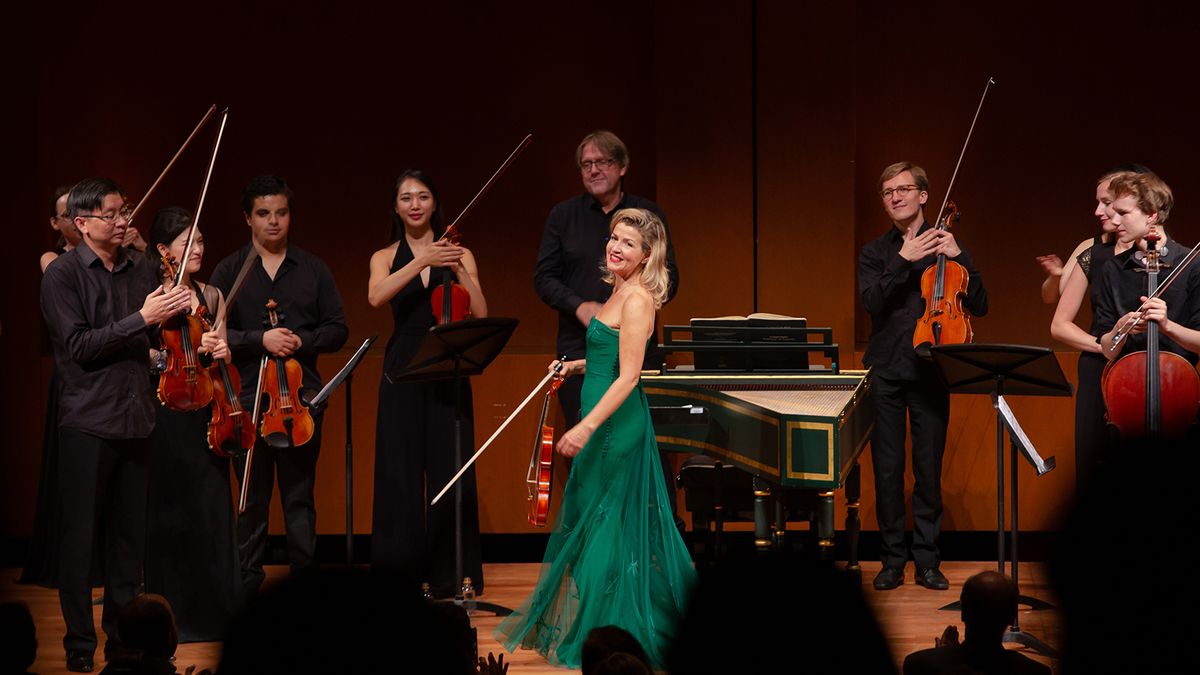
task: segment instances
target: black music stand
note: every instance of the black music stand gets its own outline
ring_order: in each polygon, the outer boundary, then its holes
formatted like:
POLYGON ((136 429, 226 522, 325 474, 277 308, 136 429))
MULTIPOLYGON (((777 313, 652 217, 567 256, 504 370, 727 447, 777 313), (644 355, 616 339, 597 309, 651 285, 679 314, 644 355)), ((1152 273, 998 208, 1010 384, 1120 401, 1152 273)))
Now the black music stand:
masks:
MULTIPOLYGON (((1018 449, 1042 475, 1055 467, 1053 456, 1042 461, 1028 442, 1004 400, 1004 395, 1049 396, 1071 396, 1072 390, 1052 350, 1043 347, 997 344, 956 344, 933 346, 930 351, 934 364, 950 392, 964 394, 990 394, 997 416, 997 531, 998 571, 1003 575, 1005 566, 1004 525, 1004 429, 1009 427, 1011 446, 1010 510, 1012 553, 1012 581, 1018 592, 1018 602, 1037 610, 1054 608, 1050 603, 1019 594, 1018 569, 1018 480, 1017 467, 1018 449)), ((1040 654, 1056 658, 1059 652, 1047 644, 1020 629, 1018 617, 1015 613, 1009 630, 1005 634, 1002 641, 1017 643, 1032 649, 1040 654)), ((961 610, 961 603, 956 602, 940 608, 944 610, 961 610)))
POLYGON ((354 566, 353 545, 353 507, 352 503, 353 467, 352 422, 351 418, 352 404, 352 379, 353 373, 368 349, 379 336, 373 335, 366 339, 337 374, 311 399, 301 396, 302 401, 314 412, 320 412, 329 396, 344 382, 346 386, 345 413, 346 435, 345 458, 346 473, 345 477, 346 525, 346 566, 354 566))
MULTIPOLYGON (((453 378, 455 391, 455 410, 454 437, 456 470, 463 465, 462 435, 461 378, 480 374, 499 355, 519 323, 517 319, 493 317, 482 319, 471 319, 443 324, 430 329, 407 365, 384 375, 390 383, 447 379, 453 378)), ((456 579, 463 580, 462 521, 462 480, 455 485, 455 537, 456 579)), ((477 609, 493 613, 497 616, 508 616, 513 610, 496 604, 483 602, 464 602, 460 589, 453 602, 469 611, 477 609)))

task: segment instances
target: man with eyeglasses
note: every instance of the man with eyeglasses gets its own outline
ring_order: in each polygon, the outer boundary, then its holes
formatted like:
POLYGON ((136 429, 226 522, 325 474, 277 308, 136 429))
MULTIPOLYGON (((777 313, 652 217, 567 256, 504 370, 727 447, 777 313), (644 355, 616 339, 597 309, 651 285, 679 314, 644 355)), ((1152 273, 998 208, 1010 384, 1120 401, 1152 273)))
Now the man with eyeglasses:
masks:
POLYGON ((886 233, 863 247, 858 259, 858 288, 864 307, 871 316, 872 331, 863 363, 873 369, 877 417, 871 438, 876 497, 876 509, 881 536, 882 571, 873 579, 876 590, 890 590, 902 584, 909 552, 905 545, 905 413, 912 428, 913 500, 914 528, 911 553, 916 565, 916 583, 932 589, 945 590, 950 585, 940 570, 939 538, 942 514, 941 471, 949 414, 949 394, 930 361, 918 356, 912 345, 915 326, 925 309, 920 286, 922 274, 940 253, 964 266, 969 273, 968 292, 964 305, 969 314, 982 317, 988 310, 987 292, 969 254, 959 246, 950 230, 936 230, 924 219, 923 207, 928 199, 929 181, 923 169, 906 161, 887 166, 876 185, 892 227, 886 233))
POLYGON ((105 528, 102 553, 105 584, 102 627, 107 636, 106 652, 115 645, 117 612, 134 597, 141 577, 145 529, 149 448, 147 440, 154 426, 156 401, 149 374, 150 327, 190 306, 190 289, 181 286, 164 293, 145 258, 122 247, 129 215, 122 190, 109 179, 85 179, 71 188, 66 210, 82 237, 81 243, 49 263, 41 283, 41 307, 54 349, 56 367, 61 380, 58 481, 60 494, 61 528, 58 578, 60 604, 67 630, 64 643, 69 671, 90 672, 97 640, 92 614, 90 577, 97 524, 105 528))
MULTIPOLYGON (((623 179, 629 167, 629 155, 625 144, 611 131, 599 130, 586 135, 577 147, 574 157, 586 192, 558 204, 550 212, 544 229, 534 273, 534 287, 542 301, 558 312, 558 329, 556 354, 569 360, 584 358, 586 327, 612 292, 612 287, 602 281, 601 270, 605 246, 609 236, 611 215, 621 208, 642 208, 656 213, 667 229, 667 265, 670 276, 669 300, 678 291, 679 275, 666 217, 659 205, 650 200, 624 192, 623 179)), ((579 422, 582 376, 571 376, 562 384, 557 394, 569 427, 579 422)), ((647 349, 646 364, 653 364, 652 350, 647 349)))

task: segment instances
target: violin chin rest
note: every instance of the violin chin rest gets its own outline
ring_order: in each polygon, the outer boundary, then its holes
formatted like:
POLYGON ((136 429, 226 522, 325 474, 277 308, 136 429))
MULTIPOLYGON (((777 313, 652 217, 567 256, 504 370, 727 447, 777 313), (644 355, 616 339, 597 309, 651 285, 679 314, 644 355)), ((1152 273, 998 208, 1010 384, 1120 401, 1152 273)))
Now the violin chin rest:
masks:
POLYGON ((274 432, 268 434, 263 437, 264 442, 270 447, 280 449, 285 449, 291 447, 291 444, 287 435, 279 432, 274 432))

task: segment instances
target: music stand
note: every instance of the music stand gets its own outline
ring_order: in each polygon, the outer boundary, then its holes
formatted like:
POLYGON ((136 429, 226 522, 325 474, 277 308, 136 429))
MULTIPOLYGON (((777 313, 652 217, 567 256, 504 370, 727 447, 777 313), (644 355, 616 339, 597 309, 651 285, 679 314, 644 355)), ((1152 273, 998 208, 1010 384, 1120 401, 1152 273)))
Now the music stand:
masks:
POLYGON ((366 339, 337 374, 311 399, 306 399, 302 394, 301 399, 313 412, 320 412, 330 395, 344 382, 346 386, 345 411, 346 439, 345 453, 346 549, 346 566, 354 566, 353 547, 353 507, 352 503, 353 469, 352 459, 353 455, 351 414, 352 408, 352 380, 353 372, 357 367, 368 349, 379 336, 373 335, 366 339))
MULTIPOLYGON (((1004 523, 1004 433, 1006 425, 1010 430, 1011 450, 1010 510, 1012 551, 1012 582, 1018 590, 1018 602, 1036 610, 1054 608, 1050 603, 1019 594, 1018 555, 1018 485, 1017 462, 1019 449, 1041 475, 1055 467, 1053 457, 1043 461, 1036 455, 1004 399, 1004 395, 1047 396, 1071 396, 1072 390, 1052 350, 1043 347, 997 344, 955 344, 933 346, 930 351, 935 366, 950 392, 962 394, 987 394, 991 396, 997 419, 997 537, 998 571, 1003 575, 1005 566, 1004 523)), ((1047 644, 1020 629, 1018 617, 1015 613, 1009 630, 1004 634, 1003 641, 1021 644, 1043 655, 1057 657, 1059 652, 1047 644)), ((961 604, 956 602, 941 608, 945 610, 961 609, 961 604)))
MULTIPOLYGON (((461 388, 462 378, 480 374, 501 352, 519 323, 517 319, 496 317, 471 319, 443 324, 430 329, 407 365, 385 374, 386 379, 391 383, 453 379, 455 392, 455 410, 454 437, 456 471, 463 464, 462 431, 461 388)), ((463 580, 462 521, 462 481, 455 484, 455 579, 463 580)), ((512 610, 497 604, 482 602, 464 602, 460 589, 453 601, 468 610, 478 609, 491 612, 498 616, 508 616, 512 610)))

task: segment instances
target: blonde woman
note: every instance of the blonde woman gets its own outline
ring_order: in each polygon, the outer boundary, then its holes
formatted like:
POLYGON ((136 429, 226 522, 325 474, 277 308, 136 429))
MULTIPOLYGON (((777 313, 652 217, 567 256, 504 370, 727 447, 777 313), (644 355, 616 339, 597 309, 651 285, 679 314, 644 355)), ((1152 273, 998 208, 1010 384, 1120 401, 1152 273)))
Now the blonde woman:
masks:
POLYGON ((602 267, 614 291, 587 326, 586 359, 564 362, 564 375, 584 374, 581 421, 564 434, 556 448, 574 461, 536 588, 520 609, 498 626, 496 634, 510 652, 519 647, 537 649, 553 664, 577 668, 581 666, 581 648, 591 628, 615 624, 637 638, 656 667, 663 668, 666 647, 672 637, 695 578, 690 556, 674 523, 646 398, 639 381, 646 343, 653 330, 655 313, 668 297, 665 230, 658 217, 643 209, 624 209, 615 213, 602 267))

